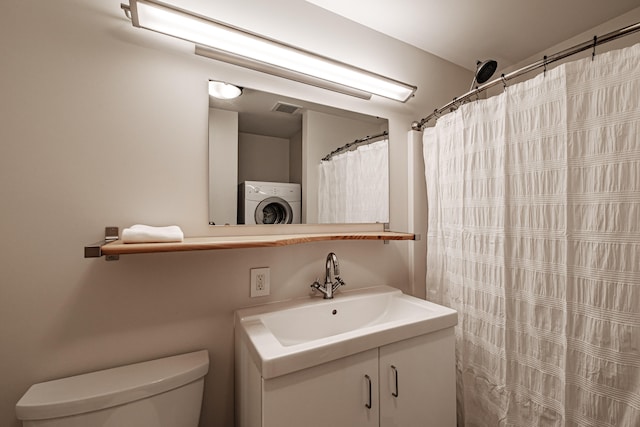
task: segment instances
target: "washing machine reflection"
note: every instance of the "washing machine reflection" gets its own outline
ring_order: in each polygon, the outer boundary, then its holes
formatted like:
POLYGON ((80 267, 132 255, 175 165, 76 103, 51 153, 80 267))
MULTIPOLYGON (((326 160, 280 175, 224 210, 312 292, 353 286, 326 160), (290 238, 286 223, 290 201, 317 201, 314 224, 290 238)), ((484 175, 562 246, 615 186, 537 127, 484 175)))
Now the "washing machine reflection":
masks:
POLYGON ((254 181, 246 181, 238 185, 238 205, 237 216, 238 224, 299 224, 301 220, 301 184, 254 181))

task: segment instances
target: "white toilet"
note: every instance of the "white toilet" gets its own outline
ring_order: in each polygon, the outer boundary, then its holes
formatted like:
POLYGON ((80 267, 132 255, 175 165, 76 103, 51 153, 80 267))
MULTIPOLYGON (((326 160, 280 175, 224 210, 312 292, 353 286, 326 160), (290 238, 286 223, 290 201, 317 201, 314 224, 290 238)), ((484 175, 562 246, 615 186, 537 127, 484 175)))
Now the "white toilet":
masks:
POLYGON ((203 350, 195 352, 90 373, 32 385, 16 405, 16 414, 25 427, 197 427, 199 422, 205 376, 209 367, 208 351, 203 350))

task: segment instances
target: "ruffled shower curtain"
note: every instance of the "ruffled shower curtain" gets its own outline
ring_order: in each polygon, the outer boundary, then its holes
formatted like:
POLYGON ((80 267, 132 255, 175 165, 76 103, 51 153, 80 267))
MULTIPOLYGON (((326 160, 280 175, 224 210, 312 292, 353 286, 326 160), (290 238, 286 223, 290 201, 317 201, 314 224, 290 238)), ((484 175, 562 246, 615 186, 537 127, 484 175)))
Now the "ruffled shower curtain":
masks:
POLYGON ((351 223, 388 222, 388 193, 389 189, 388 172, 388 140, 384 139, 335 156, 330 161, 322 161, 318 167, 319 180, 318 199, 318 223, 351 223))
POLYGON ((561 65, 526 82, 509 87, 499 96, 472 102, 439 119, 435 127, 424 130, 424 152, 428 198, 427 271, 427 298, 459 310, 456 332, 458 423, 465 426, 561 426, 640 427, 640 44, 629 48, 561 65))

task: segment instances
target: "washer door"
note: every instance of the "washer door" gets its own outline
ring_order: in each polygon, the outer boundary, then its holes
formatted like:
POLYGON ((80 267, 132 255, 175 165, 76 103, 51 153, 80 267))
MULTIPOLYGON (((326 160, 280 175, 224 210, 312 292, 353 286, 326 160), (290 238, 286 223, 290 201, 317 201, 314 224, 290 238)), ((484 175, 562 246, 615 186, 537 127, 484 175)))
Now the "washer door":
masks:
POLYGON ((292 224, 292 209, 289 203, 280 197, 270 197, 261 201, 257 206, 255 212, 255 224, 292 224))

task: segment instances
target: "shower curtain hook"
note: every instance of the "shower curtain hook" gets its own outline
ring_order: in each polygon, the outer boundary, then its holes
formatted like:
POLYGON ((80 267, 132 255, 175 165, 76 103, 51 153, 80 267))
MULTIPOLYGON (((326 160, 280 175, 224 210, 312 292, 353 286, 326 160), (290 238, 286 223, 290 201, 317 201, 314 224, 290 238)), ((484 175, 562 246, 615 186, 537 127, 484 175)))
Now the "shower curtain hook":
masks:
POLYGON ((506 79, 504 74, 505 73, 501 74, 501 79, 503 83, 503 89, 506 89, 507 87, 506 79))
POLYGON ((597 39, 597 35, 596 34, 593 38, 593 46, 592 57, 592 61, 594 60, 596 52, 597 39))
POLYGON ((454 97, 452 101, 451 105, 449 109, 450 112, 452 112, 456 111, 459 106, 460 105, 456 105, 457 99, 457 97, 454 97))
POLYGON ((547 68, 547 55, 544 55, 543 60, 544 71, 543 72, 543 76, 546 76, 547 68))

